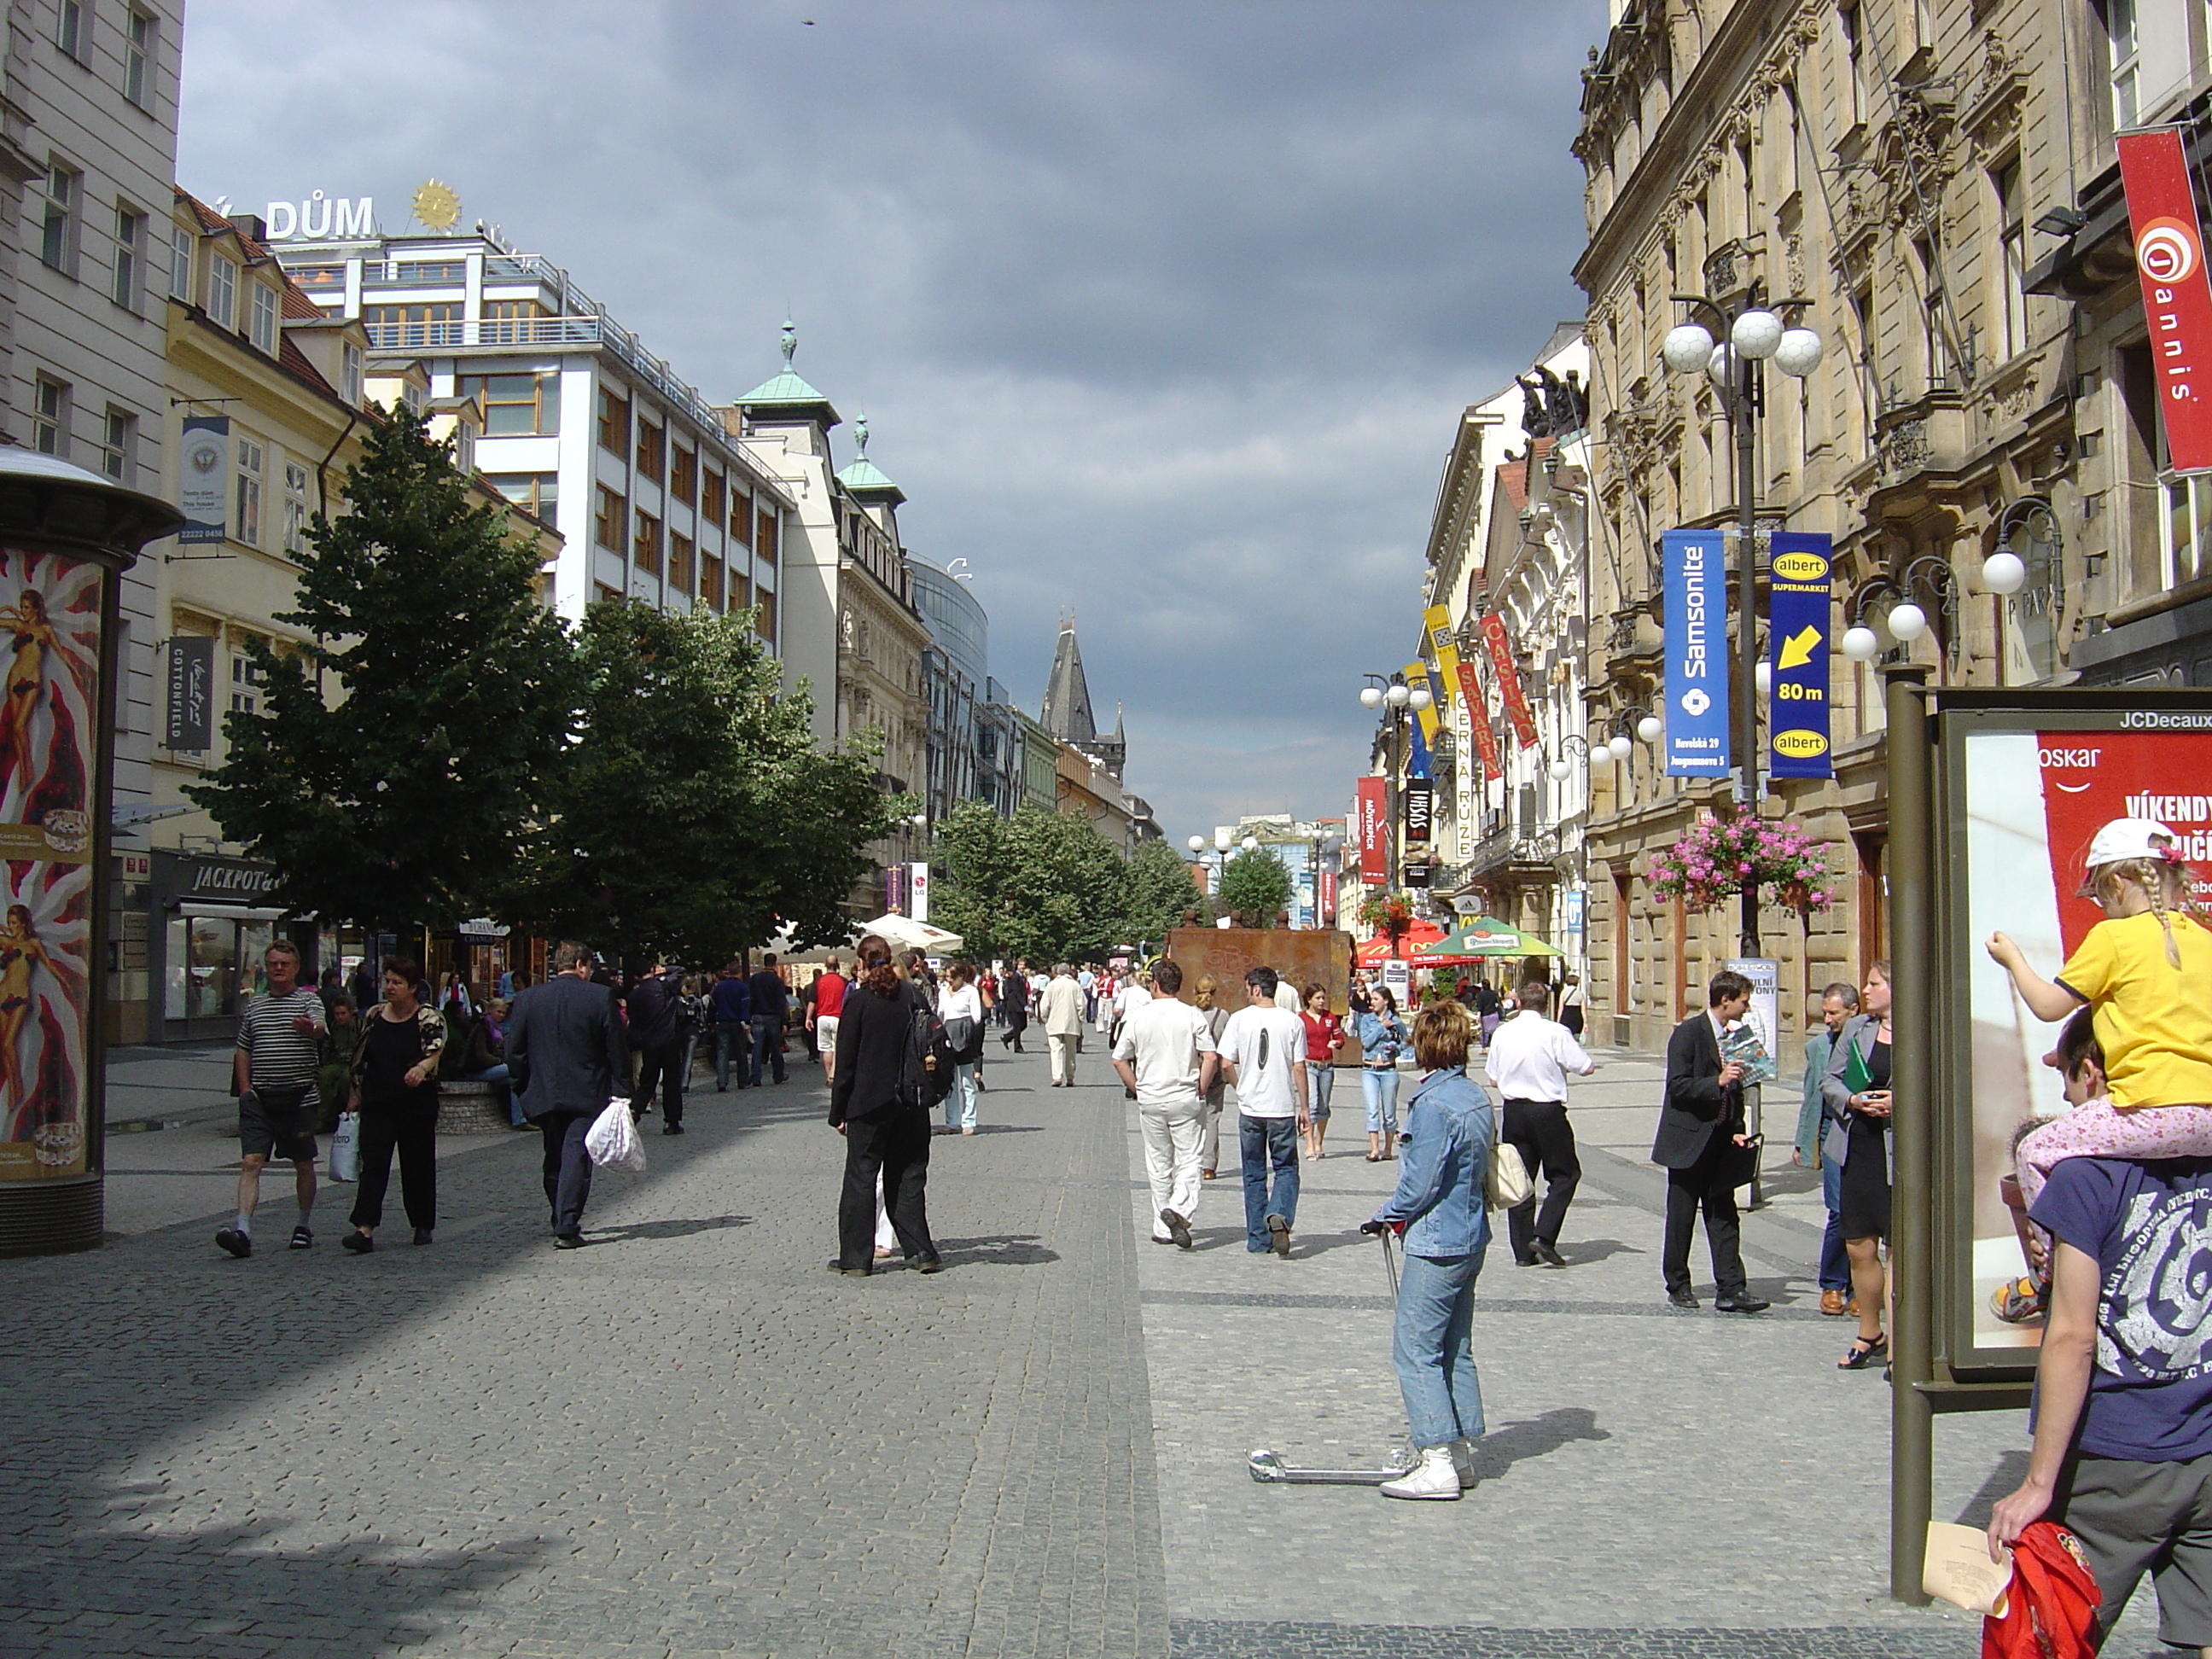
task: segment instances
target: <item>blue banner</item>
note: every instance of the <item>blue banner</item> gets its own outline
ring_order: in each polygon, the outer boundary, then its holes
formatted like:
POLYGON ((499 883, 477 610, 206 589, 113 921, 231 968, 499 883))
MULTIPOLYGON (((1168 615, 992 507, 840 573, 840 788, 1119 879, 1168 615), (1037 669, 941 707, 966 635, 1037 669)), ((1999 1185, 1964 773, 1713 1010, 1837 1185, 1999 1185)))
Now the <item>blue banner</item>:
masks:
POLYGON ((1669 775, 1724 778, 1731 769, 1724 541, 1720 530, 1674 531, 1663 534, 1665 666, 1665 772, 1669 775))
POLYGON ((1832 611, 1832 538, 1826 533, 1776 532, 1771 538, 1770 606, 1770 692, 1771 775, 1777 778, 1826 778, 1832 775, 1831 757, 1829 645, 1832 611))
POLYGON ((1409 778, 1428 779, 1432 777, 1431 755, 1418 720, 1409 720, 1407 726, 1411 744, 1407 774, 1409 778))

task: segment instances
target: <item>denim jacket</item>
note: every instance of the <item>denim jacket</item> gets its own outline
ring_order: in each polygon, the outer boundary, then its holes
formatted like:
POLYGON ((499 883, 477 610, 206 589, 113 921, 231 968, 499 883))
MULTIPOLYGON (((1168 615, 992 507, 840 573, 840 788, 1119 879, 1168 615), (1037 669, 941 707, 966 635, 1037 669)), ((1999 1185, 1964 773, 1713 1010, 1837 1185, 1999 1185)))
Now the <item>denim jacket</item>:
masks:
POLYGON ((1362 1048, 1363 1065, 1373 1066, 1393 1065, 1407 1041, 1407 1030, 1397 1016, 1365 1012, 1358 1016, 1356 1032, 1362 1048))
POLYGON ((1395 1192, 1377 1214, 1378 1220, 1408 1222, 1402 1239, 1407 1254, 1426 1256, 1463 1256, 1485 1248, 1492 1234, 1484 1204, 1484 1182, 1497 1134, 1496 1114, 1487 1094, 1460 1066, 1430 1073, 1414 1090, 1404 1120, 1408 1139, 1401 1153, 1401 1174, 1395 1192))

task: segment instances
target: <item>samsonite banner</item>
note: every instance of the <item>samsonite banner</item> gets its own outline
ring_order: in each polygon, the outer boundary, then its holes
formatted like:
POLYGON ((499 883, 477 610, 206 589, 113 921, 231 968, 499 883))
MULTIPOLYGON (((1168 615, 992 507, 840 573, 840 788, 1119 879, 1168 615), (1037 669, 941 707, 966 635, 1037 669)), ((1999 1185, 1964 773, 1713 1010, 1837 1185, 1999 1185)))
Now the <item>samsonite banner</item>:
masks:
POLYGON ((2171 466, 2179 472, 2212 469, 2212 283, 2208 283, 2203 239, 2179 129, 2119 135, 2116 141, 2135 246, 2171 466))
POLYGON ((1387 883, 1389 874, 1389 856, 1387 828, 1387 780, 1378 776, 1364 776, 1357 781, 1355 829, 1359 851, 1359 867, 1363 884, 1387 883))
POLYGON ((1827 778, 1832 775, 1831 759, 1829 635, 1832 611, 1832 538, 1824 533, 1778 532, 1771 538, 1770 606, 1770 771, 1777 778, 1827 778))
POLYGON ((1539 740, 1532 713, 1519 681, 1510 639, 1503 617, 1493 611, 1483 615, 1480 629, 1498 680, 1504 708, 1521 747, 1535 748, 1539 740))
POLYGON ((1729 725, 1729 677, 1726 621, 1726 576, 1723 533, 1717 530, 1674 530, 1662 534, 1664 585, 1665 771, 1671 775, 1725 777, 1732 764, 1729 725))

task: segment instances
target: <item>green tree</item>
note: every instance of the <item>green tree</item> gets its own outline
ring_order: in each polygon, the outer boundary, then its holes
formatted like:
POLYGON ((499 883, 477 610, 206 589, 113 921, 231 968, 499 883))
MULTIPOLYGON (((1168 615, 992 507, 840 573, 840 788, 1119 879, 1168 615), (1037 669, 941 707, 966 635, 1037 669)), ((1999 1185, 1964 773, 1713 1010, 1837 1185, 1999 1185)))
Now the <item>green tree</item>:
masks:
POLYGON ((210 811, 226 835, 276 867, 277 902, 298 910, 386 929, 448 926, 481 911, 516 869, 539 780, 556 768, 571 727, 575 684, 572 648, 561 623, 538 603, 539 554, 531 542, 507 535, 502 513, 474 504, 448 445, 430 440, 421 418, 402 406, 371 425, 362 459, 347 471, 343 518, 314 517, 301 559, 295 608, 276 617, 311 635, 309 643, 280 655, 253 641, 246 648, 264 679, 259 712, 226 714, 227 760, 185 795, 210 811))
POLYGON ((934 853, 933 921, 963 935, 964 951, 978 958, 1026 957, 1034 963, 1102 957, 1111 945, 1131 942, 1121 936, 1130 914, 1130 870, 1115 848, 1086 819, 1029 805, 1003 821, 985 804, 971 801, 940 824, 934 853))
POLYGON ((1148 942, 1157 949, 1170 929, 1183 926, 1185 912, 1196 910, 1200 925, 1210 925, 1213 911, 1206 896, 1198 891, 1188 865, 1165 840, 1151 840, 1138 846, 1127 860, 1129 905, 1123 943, 1148 942))
POLYGON ((801 943, 843 939, 849 926, 841 904, 872 864, 864 846, 888 834, 896 799, 880 792, 866 750, 823 754, 812 742, 810 698, 780 695, 780 670, 757 638, 751 615, 672 614, 625 599, 592 605, 578 639, 585 714, 580 738, 547 792, 547 813, 527 879, 509 907, 515 917, 630 955, 657 954, 693 963, 717 963, 789 927, 801 943))
POLYGON ((1275 926, 1278 915, 1290 905, 1292 894, 1291 878, 1286 866, 1265 847, 1241 852, 1227 860, 1221 875, 1218 896, 1220 907, 1249 925, 1267 928, 1275 926))

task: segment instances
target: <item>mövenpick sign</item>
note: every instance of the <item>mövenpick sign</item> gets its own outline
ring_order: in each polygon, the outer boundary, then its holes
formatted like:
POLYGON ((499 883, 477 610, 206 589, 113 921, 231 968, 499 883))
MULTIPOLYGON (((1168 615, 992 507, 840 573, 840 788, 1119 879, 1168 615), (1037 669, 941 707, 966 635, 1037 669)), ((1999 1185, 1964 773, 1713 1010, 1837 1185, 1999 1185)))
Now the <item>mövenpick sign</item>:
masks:
POLYGON ((2172 465, 2176 471, 2212 471, 2212 282, 2208 282, 2203 236, 2179 129, 2118 135, 2117 143, 2172 465))

